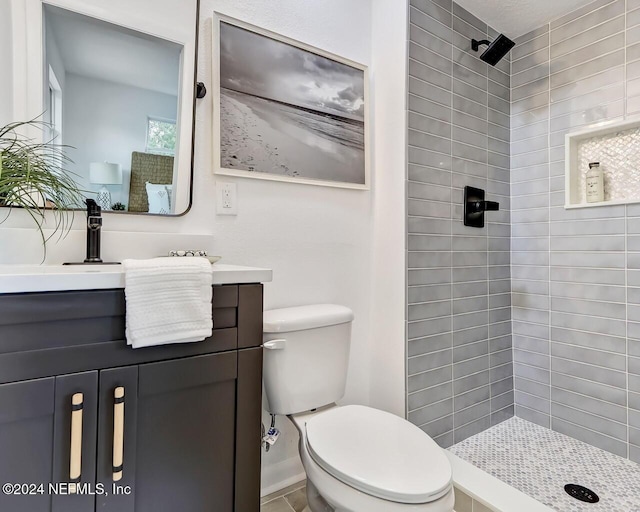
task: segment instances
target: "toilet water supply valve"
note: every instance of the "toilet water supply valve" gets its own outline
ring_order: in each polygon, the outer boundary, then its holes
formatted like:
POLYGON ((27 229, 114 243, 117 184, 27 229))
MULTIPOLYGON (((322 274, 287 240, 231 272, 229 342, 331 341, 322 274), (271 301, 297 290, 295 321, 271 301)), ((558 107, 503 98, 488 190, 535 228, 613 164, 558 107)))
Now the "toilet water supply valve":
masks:
POLYGON ((275 415, 271 414, 271 426, 265 436, 264 433, 264 424, 261 431, 263 435, 262 440, 266 452, 269 452, 270 448, 276 443, 281 432, 275 427, 276 417, 275 415))

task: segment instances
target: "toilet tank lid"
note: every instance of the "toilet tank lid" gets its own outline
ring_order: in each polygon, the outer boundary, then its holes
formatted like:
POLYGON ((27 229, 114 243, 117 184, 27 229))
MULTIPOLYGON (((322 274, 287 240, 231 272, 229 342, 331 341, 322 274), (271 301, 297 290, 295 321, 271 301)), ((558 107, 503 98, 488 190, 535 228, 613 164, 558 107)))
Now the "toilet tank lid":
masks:
POLYGON ((263 315, 263 332, 268 333, 289 332, 337 325, 350 322, 354 320, 354 314, 352 310, 344 306, 331 304, 319 304, 303 306, 277 309, 265 311, 263 315))

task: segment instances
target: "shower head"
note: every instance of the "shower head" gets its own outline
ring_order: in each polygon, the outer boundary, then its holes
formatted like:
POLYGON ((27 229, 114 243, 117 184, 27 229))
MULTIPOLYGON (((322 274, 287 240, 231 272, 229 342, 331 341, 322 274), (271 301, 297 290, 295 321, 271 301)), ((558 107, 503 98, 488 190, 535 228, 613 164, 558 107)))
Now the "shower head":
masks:
POLYGON ((475 51, 479 51, 479 45, 488 45, 488 47, 479 58, 484 61, 493 66, 495 66, 516 44, 504 35, 500 34, 493 42, 486 40, 478 41, 474 39, 472 41, 472 49, 475 51))

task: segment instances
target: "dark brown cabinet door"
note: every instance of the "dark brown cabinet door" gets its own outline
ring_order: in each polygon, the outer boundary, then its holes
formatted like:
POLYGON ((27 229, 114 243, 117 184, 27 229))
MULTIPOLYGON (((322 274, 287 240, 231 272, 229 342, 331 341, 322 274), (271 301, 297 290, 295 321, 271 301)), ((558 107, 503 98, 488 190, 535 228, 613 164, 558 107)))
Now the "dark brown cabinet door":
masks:
POLYGON ((75 463, 76 470, 80 476, 75 480, 80 486, 76 493, 69 493, 61 487, 61 492, 51 494, 51 512, 94 512, 95 506, 96 445, 98 403, 97 399, 98 371, 90 371, 74 374, 55 377, 55 399, 52 482, 67 484, 73 482, 72 467, 75 463), (77 414, 75 425, 72 419, 77 414))
POLYGON ((97 406, 97 371, 0 385, 0 485, 14 484, 0 492, 0 512, 93 512, 95 508, 95 458, 97 406), (67 486, 73 482, 81 486, 73 495, 67 486), (72 480, 72 471, 79 477, 72 480))
POLYGON ((156 512, 162 510, 188 512, 234 512, 236 387, 237 381, 237 352, 230 352, 141 365, 138 368, 138 387, 135 483, 135 512, 156 512))
POLYGON ((97 477, 97 481, 106 492, 96 497, 96 510, 102 512, 135 512, 135 490, 137 417, 138 383, 138 366, 101 370, 99 378, 99 399, 97 477))
POLYGON ((23 491, 31 490, 16 488, 15 484, 35 484, 47 487, 52 478, 53 455, 52 451, 53 439, 55 378, 45 378, 36 380, 0 385, 0 483, 3 487, 0 493, 0 510, 4 512, 49 512, 51 499, 48 492, 25 495, 23 491), (5 488, 10 483, 12 487, 5 488))

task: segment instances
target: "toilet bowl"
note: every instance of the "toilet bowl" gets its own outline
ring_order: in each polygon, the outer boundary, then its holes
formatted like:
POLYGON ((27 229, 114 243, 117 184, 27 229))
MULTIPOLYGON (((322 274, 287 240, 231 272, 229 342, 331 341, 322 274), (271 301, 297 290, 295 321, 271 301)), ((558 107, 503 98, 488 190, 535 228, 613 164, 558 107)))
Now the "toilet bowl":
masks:
POLYGON ((307 477, 307 490, 310 512, 453 512, 454 500, 450 466, 441 448, 424 433, 406 421, 388 413, 364 406, 330 406, 319 411, 289 416, 300 435, 299 452, 307 477))
POLYGON ((351 326, 354 316, 352 311, 342 306, 323 304, 266 311, 264 315, 264 380, 268 411, 273 414, 286 415, 300 433, 299 452, 307 477, 308 508, 312 512, 453 512, 454 501, 451 466, 442 449, 423 431, 403 418, 369 407, 358 405, 337 406, 335 402, 344 396, 348 364, 351 326))

